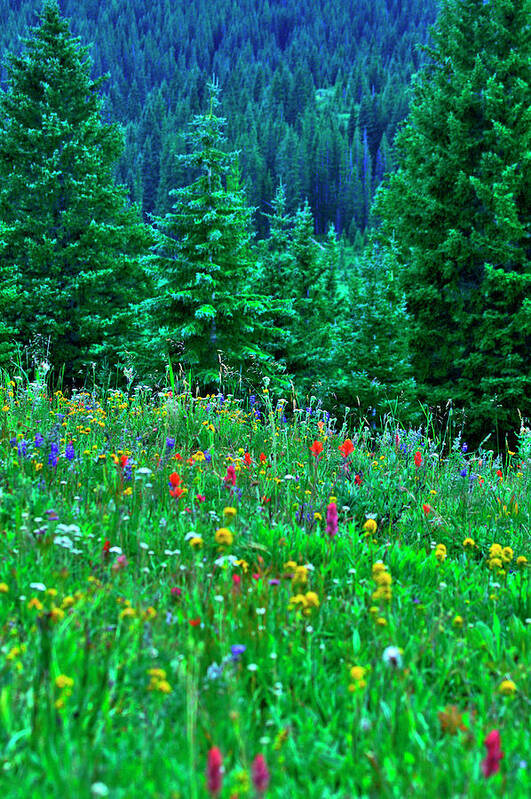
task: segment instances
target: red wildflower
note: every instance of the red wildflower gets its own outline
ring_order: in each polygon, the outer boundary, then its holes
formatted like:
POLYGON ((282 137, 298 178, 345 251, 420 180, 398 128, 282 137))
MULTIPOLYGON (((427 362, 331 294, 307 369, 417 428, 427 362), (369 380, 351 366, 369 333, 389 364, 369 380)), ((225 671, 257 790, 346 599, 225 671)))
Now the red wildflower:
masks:
POLYGON ((358 474, 356 474, 354 481, 355 484, 359 486, 362 482, 362 479, 360 475, 358 474))
POLYGON ((400 438, 398 434, 398 432, 395 436, 395 448, 398 448, 400 442, 400 438))
POLYGON ((107 538, 104 543, 102 551, 103 551, 104 555, 106 555, 109 553, 110 547, 110 542, 107 538))
POLYGON ((497 469, 496 474, 497 476, 501 478, 503 475, 503 473, 501 469, 497 469))
POLYGON ((262 754, 258 754, 254 759, 252 765, 252 778, 253 784, 259 796, 263 796, 269 784, 270 778, 270 774, 264 757, 262 754))
POLYGON ((414 462, 416 467, 420 467, 422 463, 422 455, 420 451, 416 451, 414 457, 414 462))
POLYGON ((271 500, 271 498, 267 497, 264 495, 261 498, 261 502, 265 504, 270 502, 271 500))
POLYGON ((487 757, 482 761, 481 766, 484 776, 488 777, 498 772, 500 767, 499 764, 505 755, 501 750, 500 734, 498 730, 492 730, 487 736, 484 743, 487 749, 487 757))
POLYGON ((267 455, 266 457, 265 453, 261 452, 259 457, 262 464, 266 463, 267 459, 267 455))
POLYGON ((203 503, 201 502, 205 502, 206 498, 206 496, 205 495, 197 494, 195 498, 196 502, 203 503))
POLYGON ((193 627, 196 627, 200 625, 201 621, 200 617, 196 619, 188 619, 188 623, 193 627))
POLYGON ((170 489, 169 494, 173 497, 177 499, 184 493, 184 489, 180 488, 179 486, 175 486, 174 488, 170 489))
POLYGON ((180 597, 182 593, 182 589, 178 587, 172 587, 170 592, 172 597, 176 599, 180 597))
POLYGON ((179 485, 181 481, 181 477, 175 472, 174 472, 170 474, 169 479, 170 484, 174 487, 179 485))
POLYGON ((244 457, 244 461, 247 466, 250 466, 252 463, 252 459, 249 453, 250 452, 245 452, 244 457))
POLYGON ((236 484, 236 475, 235 468, 233 464, 229 464, 226 475, 224 481, 227 486, 230 484, 234 487, 236 484))
POLYGON ((323 449, 323 444, 319 441, 315 440, 310 448, 311 453, 314 457, 318 458, 321 453, 322 453, 323 449))
POLYGON ((129 459, 127 456, 123 455, 120 458, 120 465, 122 469, 126 466, 129 460, 129 459))
POLYGON ((346 458, 354 451, 354 446, 351 439, 347 438, 339 448, 340 452, 341 452, 343 457, 346 458))
POLYGON ((428 504, 423 504, 422 507, 423 511, 426 516, 428 516, 432 510, 431 506, 428 504))
POLYGON ((207 791, 213 796, 218 796, 221 790, 222 784, 222 756, 218 747, 213 747, 208 751, 207 768, 207 791))
POLYGON ((232 576, 233 590, 236 592, 240 590, 241 586, 241 576, 237 574, 233 574, 232 576))

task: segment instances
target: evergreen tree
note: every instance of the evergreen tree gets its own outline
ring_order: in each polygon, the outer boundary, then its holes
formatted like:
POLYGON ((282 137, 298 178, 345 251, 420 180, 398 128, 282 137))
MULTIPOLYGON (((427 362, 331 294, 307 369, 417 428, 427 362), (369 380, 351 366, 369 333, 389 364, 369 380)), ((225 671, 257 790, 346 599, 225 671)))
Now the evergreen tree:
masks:
POLYGON ((137 209, 129 205, 124 187, 113 186, 113 168, 124 144, 118 125, 104 125, 99 117, 102 103, 99 93, 104 77, 92 82, 87 47, 79 47, 79 39, 70 36, 68 21, 62 18, 56 1, 46 3, 40 17, 40 25, 32 30, 24 54, 8 59, 8 89, 0 97, 0 219, 3 225, 0 240, 0 277, 11 271, 17 295, 6 311, 6 323, 16 329, 15 342, 26 346, 40 337, 49 343, 51 361, 57 368, 64 364, 66 379, 71 379, 91 362, 114 361, 132 348, 130 302, 140 297, 145 285, 140 259, 153 237, 140 221, 137 209))
POLYGON ((445 403, 449 398, 468 407, 470 430, 492 430, 496 420, 506 431, 518 423, 517 409, 528 412, 530 391, 531 304, 528 297, 531 283, 529 230, 531 193, 529 184, 531 88, 529 78, 531 4, 528 0, 446 0, 433 35, 433 47, 428 51, 432 62, 418 75, 410 118, 396 139, 398 172, 392 176, 387 187, 380 190, 374 209, 381 221, 378 239, 388 248, 396 248, 413 327, 413 366, 424 400, 445 403))
POLYGON ((232 366, 239 367, 247 360, 265 363, 268 358, 263 346, 266 329, 263 319, 266 309, 264 299, 250 291, 250 279, 255 265, 252 245, 252 210, 247 205, 244 191, 241 187, 236 154, 223 151, 225 119, 217 116, 219 85, 213 81, 209 86, 210 96, 208 113, 193 118, 188 137, 189 152, 179 157, 180 162, 200 173, 192 184, 169 192, 177 200, 166 217, 155 219, 160 239, 150 265, 158 280, 155 296, 142 306, 150 316, 152 327, 148 348, 150 362, 163 365, 168 356, 193 371, 193 377, 207 385, 219 378, 219 357, 232 366))

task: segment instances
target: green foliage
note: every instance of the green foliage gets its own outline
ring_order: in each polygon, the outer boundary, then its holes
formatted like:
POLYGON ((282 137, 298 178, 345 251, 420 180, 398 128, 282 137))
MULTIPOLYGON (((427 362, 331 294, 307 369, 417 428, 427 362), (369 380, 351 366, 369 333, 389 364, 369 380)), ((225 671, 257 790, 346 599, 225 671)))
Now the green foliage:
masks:
POLYGON ((251 785, 250 764, 260 751, 269 767, 268 799, 355 797, 527 797, 528 792, 530 661, 530 431, 522 428, 516 452, 468 451, 459 437, 442 444, 439 431, 402 429, 393 417, 377 436, 364 424, 338 430, 333 421, 297 407, 289 424, 276 417, 270 393, 256 391, 255 406, 263 409, 262 420, 247 411, 252 398, 196 398, 175 379, 172 394, 134 385, 127 391, 110 391, 97 384, 68 398, 38 377, 3 382, 0 388, 0 737, 3 792, 10 799, 125 797, 207 799, 206 766, 208 749, 219 746, 224 762, 222 798, 251 785), (497 773, 482 775, 485 737, 498 729, 504 754, 497 773), (337 535, 327 535, 326 518, 331 496, 336 497, 337 535), (322 445, 319 458, 310 453, 315 441, 322 445), (224 477, 234 468, 235 486, 224 477))
POLYGON ((56 1, 44 5, 39 26, 33 29, 23 54, 9 58, 7 90, 0 96, 0 217, 3 226, 0 241, 0 275, 11 271, 16 293, 5 314, 6 323, 16 330, 15 340, 21 345, 43 342, 57 368, 65 363, 67 380, 84 371, 91 362, 117 361, 132 344, 126 335, 131 323, 130 302, 145 293, 146 283, 139 260, 153 237, 139 220, 137 209, 129 205, 124 187, 114 187, 112 169, 122 150, 122 136, 117 125, 104 125, 100 118, 102 102, 98 92, 105 78, 92 81, 86 47, 70 36, 68 21, 61 18, 56 1))
POLYGON ((502 0, 486 3, 481 0, 447 0, 434 31, 429 64, 418 76, 410 118, 395 140, 399 170, 379 192, 374 209, 382 224, 377 238, 395 253, 412 323, 413 365, 422 399, 445 404, 448 397, 467 408, 469 427, 477 432, 489 432, 494 424, 507 433, 517 422, 517 409, 527 412, 531 387, 529 355, 531 322, 529 298, 531 279, 529 248, 530 193, 529 188, 531 86, 529 80, 530 31, 527 22, 531 10, 528 0, 502 0))
POLYGON ((156 286, 155 295, 141 306, 142 313, 149 314, 150 337, 147 343, 150 365, 154 365, 153 353, 163 364, 168 354, 173 361, 179 361, 185 369, 192 368, 194 377, 205 386, 219 379, 223 364, 234 370, 240 369, 245 361, 255 361, 257 369, 269 359, 260 339, 266 330, 264 319, 266 309, 265 300, 250 287, 250 280, 254 267, 254 257, 251 245, 252 235, 251 209, 247 205, 244 191, 241 187, 236 153, 226 153, 221 149, 225 120, 217 115, 219 85, 211 82, 208 113, 194 117, 188 136, 189 153, 179 159, 199 174, 190 185, 169 192, 176 200, 171 212, 155 221, 160 234, 156 252, 150 260, 156 286))

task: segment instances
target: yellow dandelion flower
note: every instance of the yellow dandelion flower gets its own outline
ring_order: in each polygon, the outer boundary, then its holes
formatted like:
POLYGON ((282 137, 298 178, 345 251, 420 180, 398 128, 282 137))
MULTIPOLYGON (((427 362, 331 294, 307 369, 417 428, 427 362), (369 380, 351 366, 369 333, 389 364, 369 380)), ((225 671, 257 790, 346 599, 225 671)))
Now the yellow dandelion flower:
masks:
POLYGON ((294 574, 292 580, 293 584, 297 584, 304 585, 308 582, 308 569, 304 566, 296 566, 294 574))
POLYGON ((378 617, 376 620, 376 624, 379 626, 383 627, 387 626, 387 620, 383 617, 378 617))
POLYGON ((472 549, 476 546, 475 542, 472 538, 468 537, 466 538, 465 538, 462 544, 465 549, 472 549))
POLYGON ((59 674, 55 679, 55 685, 58 689, 62 690, 66 688, 72 688, 74 684, 74 680, 66 675, 64 674, 59 674))
POLYGON ((363 680, 367 670, 363 667, 359 666, 353 666, 350 670, 350 678, 358 682, 363 680))
POLYGON ((503 680, 499 686, 498 690, 502 695, 507 696, 511 696, 515 694, 517 690, 516 684, 511 680, 503 680))
POLYGON ((376 532, 378 526, 376 521, 373 519, 367 519, 363 526, 363 528, 368 534, 372 534, 376 532))
POLYGON ((233 535, 231 531, 227 528, 219 528, 216 532, 215 536, 215 540, 217 544, 229 546, 233 543, 233 535))
POLYGON ((308 606, 311 607, 315 607, 315 608, 319 607, 320 603, 318 595, 314 592, 307 592, 305 596, 306 601, 308 606))
POLYGON ((453 620, 453 623, 452 621, 454 627, 461 628, 463 625, 463 619, 460 615, 456 615, 453 620))
POLYGON ((223 514, 227 517, 235 517, 237 514, 237 509, 233 507, 225 507, 223 511, 223 514))
POLYGON ((526 566, 528 562, 527 558, 524 556, 518 556, 516 560, 516 563, 518 567, 522 568, 526 566))
POLYGON ((200 536, 196 536, 190 539, 190 546, 195 549, 201 549, 203 545, 203 540, 200 536))
POLYGON ((510 563, 513 558, 514 554, 514 553, 513 549, 509 546, 507 546, 502 549, 502 559, 503 563, 510 563))

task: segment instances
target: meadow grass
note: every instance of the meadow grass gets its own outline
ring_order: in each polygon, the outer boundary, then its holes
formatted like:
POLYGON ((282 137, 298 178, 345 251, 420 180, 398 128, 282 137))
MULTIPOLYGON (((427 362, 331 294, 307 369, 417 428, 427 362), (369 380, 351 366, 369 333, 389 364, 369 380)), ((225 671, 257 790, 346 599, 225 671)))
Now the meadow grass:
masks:
POLYGON ((360 797, 525 797, 529 795, 530 646, 531 604, 529 588, 531 432, 523 426, 514 452, 469 451, 460 437, 444 443, 420 430, 405 430, 391 417, 379 433, 362 422, 350 431, 316 408, 296 408, 271 399, 266 387, 255 397, 193 396, 187 391, 146 389, 75 391, 68 397, 41 382, 5 379, 0 396, 0 657, 1 785, 5 797, 113 798, 286 797, 313 799, 360 797), (485 777, 485 737, 498 729, 504 754, 485 777), (223 774, 206 776, 208 751, 222 755, 223 774), (253 774, 250 767, 260 753, 270 776, 253 774))

